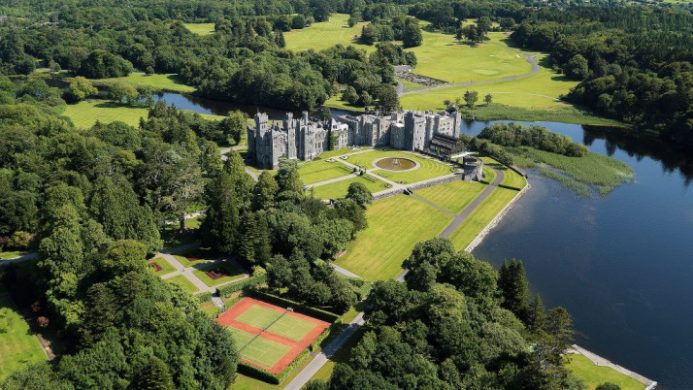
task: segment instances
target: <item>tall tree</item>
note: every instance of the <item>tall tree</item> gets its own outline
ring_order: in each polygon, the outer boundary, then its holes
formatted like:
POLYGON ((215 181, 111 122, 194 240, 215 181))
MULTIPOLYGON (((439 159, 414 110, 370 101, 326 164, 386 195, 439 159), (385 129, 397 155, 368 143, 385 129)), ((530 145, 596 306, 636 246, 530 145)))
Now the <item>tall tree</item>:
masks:
POLYGON ((498 286, 503 298, 501 305, 505 308, 511 311, 519 318, 526 323, 528 322, 529 300, 529 287, 523 263, 515 259, 508 261, 504 261, 499 269, 498 286))

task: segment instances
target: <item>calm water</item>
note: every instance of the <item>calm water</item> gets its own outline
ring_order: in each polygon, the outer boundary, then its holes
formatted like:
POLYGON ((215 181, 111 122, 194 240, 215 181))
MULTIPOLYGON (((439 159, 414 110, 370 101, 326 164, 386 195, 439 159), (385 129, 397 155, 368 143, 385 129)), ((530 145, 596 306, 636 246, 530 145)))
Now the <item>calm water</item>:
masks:
MULTIPOLYGON (((563 305, 572 313, 577 334, 577 343, 617 363, 659 382, 663 389, 693 389, 693 189, 689 185, 692 175, 691 162, 664 152, 606 140, 578 125, 538 122, 551 130, 587 144, 591 151, 609 155, 629 164, 635 171, 635 182, 621 186, 604 198, 581 198, 553 181, 534 174, 530 176, 531 189, 515 206, 498 226, 473 253, 498 265, 503 259, 514 257, 524 261, 532 288, 541 295, 547 306, 563 305)), ((488 124, 478 122, 464 126, 464 132, 472 136, 488 124)))
MULTIPOLYGON (((576 342, 600 355, 659 382, 662 389, 693 389, 693 189, 690 185, 693 177, 693 159, 671 153, 648 143, 626 142, 578 125, 538 122, 543 126, 587 145, 592 152, 610 155, 629 164, 635 172, 635 182, 618 187, 605 198, 581 198, 553 181, 531 173, 530 181, 532 187, 475 251, 475 255, 497 264, 514 256, 524 261, 533 290, 539 293, 548 307, 562 305, 571 312, 577 332, 576 342)), ((176 94, 166 93, 161 98, 177 107, 210 114, 223 114, 233 109, 241 109, 253 115, 257 109, 176 94)), ((489 123, 475 122, 463 125, 463 132, 473 136, 489 123)), ((283 112, 275 110, 269 112, 273 118, 282 118, 283 112)))

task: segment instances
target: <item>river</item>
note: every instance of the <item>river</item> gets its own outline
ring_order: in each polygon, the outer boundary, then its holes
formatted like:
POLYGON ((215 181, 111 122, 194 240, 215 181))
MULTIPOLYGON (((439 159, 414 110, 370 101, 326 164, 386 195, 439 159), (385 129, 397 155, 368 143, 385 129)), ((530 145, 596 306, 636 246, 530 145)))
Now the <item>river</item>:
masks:
MULTIPOLYGON (((582 198, 556 182, 530 172, 531 189, 518 201, 501 222, 474 251, 475 255, 497 265, 507 258, 523 259, 533 291, 541 295, 547 307, 565 306, 573 316, 578 344, 625 367, 659 382, 662 389, 693 389, 693 191, 690 187, 693 176, 693 159, 672 153, 649 142, 627 141, 580 125, 546 122, 537 123, 587 145, 591 151, 612 156, 630 165, 635 172, 635 181, 618 187, 605 197, 582 198)), ((224 114, 232 109, 241 109, 252 114, 258 109, 167 93, 160 98, 180 108, 211 114, 224 114)), ((475 135, 490 123, 474 122, 462 126, 463 133, 475 135)), ((272 110, 270 116, 281 119, 282 111, 272 110)))

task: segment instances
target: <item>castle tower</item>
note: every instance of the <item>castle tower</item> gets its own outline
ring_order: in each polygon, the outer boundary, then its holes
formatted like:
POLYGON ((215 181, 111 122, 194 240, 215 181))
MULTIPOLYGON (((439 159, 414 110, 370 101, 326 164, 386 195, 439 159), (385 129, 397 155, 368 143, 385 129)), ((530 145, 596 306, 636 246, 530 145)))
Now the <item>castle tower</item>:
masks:
POLYGON ((286 118, 284 122, 284 129, 287 134, 286 142, 287 142, 286 148, 287 158, 292 159, 297 159, 297 142, 298 138, 296 132, 296 124, 293 118, 293 114, 289 112, 286 114, 286 118))

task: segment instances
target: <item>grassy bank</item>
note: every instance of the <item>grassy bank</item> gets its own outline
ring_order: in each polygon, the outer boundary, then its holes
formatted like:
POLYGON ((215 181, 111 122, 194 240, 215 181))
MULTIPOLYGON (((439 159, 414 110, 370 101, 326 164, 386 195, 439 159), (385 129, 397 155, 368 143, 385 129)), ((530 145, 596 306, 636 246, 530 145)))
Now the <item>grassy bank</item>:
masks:
POLYGON ((355 39, 361 34, 362 27, 368 24, 364 22, 358 23, 352 27, 348 27, 348 21, 349 15, 343 14, 333 14, 328 21, 315 23, 303 29, 297 29, 284 33, 286 44, 286 49, 297 51, 312 49, 317 50, 327 49, 337 44, 341 44, 345 46, 353 45, 368 51, 375 51, 375 46, 362 45, 357 43, 355 39))
POLYGON ((532 168, 538 168, 540 173, 550 178, 555 179, 582 195, 589 195, 594 188, 601 196, 607 194, 617 186, 633 180, 634 174, 631 168, 626 164, 613 158, 590 152, 582 157, 571 157, 543 151, 533 148, 524 147, 520 148, 508 148, 516 164, 532 168))
POLYGON ((588 111, 580 109, 574 106, 567 104, 558 105, 551 108, 537 108, 533 109, 506 105, 504 104, 494 103, 488 106, 484 105, 479 105, 473 109, 475 110, 463 109, 463 117, 482 121, 501 120, 536 121, 547 121, 577 124, 620 127, 626 125, 618 121, 612 119, 596 116, 588 111))
POLYGON ((586 385, 589 390, 594 390, 597 386, 606 382, 610 382, 619 386, 623 390, 641 390, 645 389, 645 385, 628 376, 625 375, 609 367, 605 367, 597 366, 584 356, 577 354, 571 354, 567 356, 566 367, 578 378, 586 385))
POLYGON ((213 34, 215 31, 215 23, 184 23, 184 26, 190 31, 195 34, 203 36, 213 34))
POLYGON ((149 75, 142 73, 131 73, 129 76, 123 77, 92 80, 93 84, 98 87, 103 86, 116 82, 125 83, 136 87, 147 87, 154 91, 166 91, 188 93, 195 91, 194 87, 182 83, 175 74, 153 74, 149 75))
POLYGON ((28 324, 19 312, 7 293, 0 289, 0 324, 6 331, 0 333, 0 383, 13 372, 26 367, 32 364, 47 360, 46 356, 40 345, 38 340, 31 330, 28 324))
MULTIPOLYGON (((148 112, 148 108, 138 107, 132 107, 118 104, 104 100, 88 100, 73 104, 67 105, 63 114, 71 119, 77 128, 87 129, 93 126, 97 120, 103 123, 110 123, 116 121, 121 121, 135 127, 139 125, 140 118, 147 118, 148 112)), ((224 117, 216 115, 199 114, 203 117, 212 120, 219 120, 224 117)))

